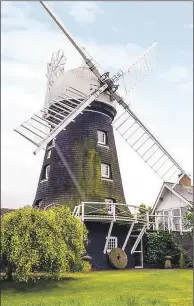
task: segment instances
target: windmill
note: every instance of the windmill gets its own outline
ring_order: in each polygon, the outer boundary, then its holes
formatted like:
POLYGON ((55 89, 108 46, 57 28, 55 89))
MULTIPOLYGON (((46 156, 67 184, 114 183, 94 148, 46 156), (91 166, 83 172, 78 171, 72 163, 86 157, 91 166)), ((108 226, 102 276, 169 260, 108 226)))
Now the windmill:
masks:
MULTIPOLYGON (((65 201, 73 209, 78 201, 102 202, 102 199, 108 202, 126 203, 125 201, 113 133, 113 127, 128 144, 153 171, 164 181, 173 181, 172 190, 183 176, 190 176, 162 145, 152 133, 132 110, 129 104, 118 94, 119 82, 127 74, 132 78, 131 88, 141 82, 142 76, 146 76, 152 69, 150 62, 155 51, 157 61, 157 45, 155 44, 139 57, 136 62, 125 71, 121 70, 111 77, 109 72, 104 72, 94 59, 78 44, 59 19, 51 10, 45 2, 40 1, 42 6, 62 31, 83 59, 83 64, 77 68, 65 73, 64 68, 66 61, 63 51, 59 51, 53 55, 47 69, 47 91, 43 108, 20 126, 14 130, 36 146, 35 155, 42 149, 46 150, 34 204, 41 208, 48 207, 54 203, 59 205, 65 201), (117 104, 121 111, 114 121, 117 104), (98 142, 98 148, 95 152, 94 142, 98 142), (94 165, 101 166, 101 176, 99 172, 99 168, 94 165)), ((143 235, 146 225, 142 223, 141 231, 131 250, 131 254, 135 252, 137 246, 143 235)), ((110 239, 114 220, 112 219, 104 249, 105 255, 110 239)), ((123 245, 124 250, 137 220, 132 223, 123 245)), ((115 217, 115 210, 110 206, 107 211, 115 217)), ((80 205, 74 209, 74 214, 78 215, 80 211, 80 205)))
POLYGON ((34 152, 35 155, 39 150, 46 148, 49 143, 63 130, 72 122, 74 122, 83 112, 86 108, 91 106, 92 102, 104 93, 109 96, 112 101, 120 105, 122 112, 113 123, 113 127, 117 130, 122 137, 129 145, 160 178, 165 181, 174 181, 173 189, 184 175, 188 176, 187 172, 182 168, 179 164, 167 151, 139 118, 131 109, 130 107, 118 93, 118 81, 127 73, 131 76, 134 72, 136 77, 132 77, 137 85, 141 80, 138 75, 138 69, 146 74, 150 71, 149 60, 156 48, 156 43, 144 53, 134 64, 130 66, 126 72, 120 71, 116 74, 110 77, 108 72, 102 73, 102 69, 98 67, 93 58, 89 56, 83 48, 82 49, 65 28, 59 19, 43 1, 39 1, 42 5, 79 53, 90 70, 94 75, 93 79, 97 80, 96 85, 89 94, 79 91, 72 87, 67 88, 62 92, 58 93, 48 101, 49 91, 57 77, 64 71, 64 65, 66 61, 63 51, 59 51, 53 55, 51 61, 48 65, 47 79, 48 79, 47 91, 44 108, 35 114, 18 128, 14 130, 19 133, 24 137, 37 146, 37 148, 34 152), (177 181, 175 179, 181 173, 177 181))

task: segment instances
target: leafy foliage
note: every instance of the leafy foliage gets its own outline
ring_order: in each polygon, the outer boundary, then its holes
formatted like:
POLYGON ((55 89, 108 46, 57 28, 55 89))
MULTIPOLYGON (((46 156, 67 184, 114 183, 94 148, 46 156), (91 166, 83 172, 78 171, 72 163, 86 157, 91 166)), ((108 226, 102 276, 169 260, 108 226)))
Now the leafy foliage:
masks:
POLYGON ((192 202, 192 206, 189 207, 187 212, 185 216, 185 221, 184 219, 185 223, 185 226, 189 228, 193 233, 193 222, 194 224, 193 215, 193 204, 192 202))
POLYGON ((151 214, 152 208, 151 206, 146 207, 146 205, 142 203, 142 204, 139 205, 138 214, 138 216, 142 216, 146 215, 146 214, 148 211, 150 215, 151 214))
MULTIPOLYGON (((79 179, 78 183, 82 192, 82 195, 79 194, 76 202, 89 201, 95 196, 96 202, 104 202, 104 199, 110 197, 117 200, 118 203, 125 203, 122 193, 120 189, 116 188, 116 186, 111 181, 111 189, 108 182, 104 185, 101 179, 101 160, 99 154, 96 149, 96 145, 95 141, 87 141, 89 140, 79 143, 75 143, 72 149, 72 154, 73 162, 75 163, 77 172, 76 175, 79 179), (76 154, 79 150, 79 159, 76 154), (112 189, 112 183, 114 187, 112 189), (84 169, 82 168, 84 164, 84 169)), ((114 172, 114 169, 111 170, 114 172)))
POLYGON ((85 252, 85 244, 87 241, 87 232, 86 228, 77 218, 73 217, 72 217, 70 209, 67 207, 61 206, 52 212, 54 213, 54 214, 62 235, 62 239, 65 241, 67 249, 67 255, 68 265, 67 270, 71 272, 76 271, 80 271, 85 270, 85 265, 83 259, 82 261, 82 257, 85 252))
POLYGON ((162 232, 151 232, 147 233, 144 237, 144 259, 146 264, 155 264, 160 266, 163 265, 163 264, 165 260, 165 256, 172 256, 172 264, 177 264, 179 260, 179 249, 174 240, 174 238, 173 234, 165 231, 160 231, 162 232))
POLYGON ((2 218, 1 241, 1 257, 9 277, 11 277, 14 271, 14 279, 18 281, 28 281, 32 271, 44 271, 50 273, 57 278, 59 277, 59 273, 69 271, 80 271, 84 269, 84 263, 80 260, 85 250, 84 245, 87 235, 85 228, 78 219, 72 216, 69 208, 62 206, 61 207, 48 210, 42 211, 28 207, 22 208, 3 216, 2 218))
POLYGON ((150 216, 152 211, 152 207, 150 206, 146 206, 146 205, 142 203, 142 204, 139 205, 138 210, 138 218, 145 219, 146 217, 147 212, 149 216, 149 222, 154 222, 155 220, 153 216, 150 216))

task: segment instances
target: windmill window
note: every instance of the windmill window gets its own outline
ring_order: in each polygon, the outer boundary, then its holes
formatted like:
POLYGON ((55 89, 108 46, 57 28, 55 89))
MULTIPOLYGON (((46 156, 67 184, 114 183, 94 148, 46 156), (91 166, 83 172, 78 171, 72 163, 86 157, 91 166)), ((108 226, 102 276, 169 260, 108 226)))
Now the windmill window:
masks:
POLYGON ((47 152, 46 158, 50 158, 51 156, 51 150, 50 148, 47 152))
POLYGON ((47 166, 44 166, 42 174, 42 176, 41 180, 43 181, 44 180, 48 180, 50 171, 50 165, 45 165, 47 166))
POLYGON ((51 156, 51 150, 50 148, 47 152, 46 158, 49 159, 51 156))
POLYGON ((52 139, 48 144, 48 148, 51 148, 55 146, 55 139, 52 139))
POLYGON ((107 136, 106 132, 98 130, 97 132, 98 138, 98 144, 106 145, 107 143, 107 136))
POLYGON ((102 163, 101 166, 101 177, 104 178, 110 178, 110 165, 102 163))
POLYGON ((106 204, 107 202, 107 206, 108 214, 113 214, 114 212, 114 205, 116 204, 114 204, 116 201, 110 198, 106 198, 105 201, 106 204))
POLYGON ((36 201, 35 204, 35 208, 40 208, 43 203, 43 201, 44 200, 40 199, 36 201))
MULTIPOLYGON (((117 237, 110 236, 108 241, 107 252, 110 252, 112 249, 117 248, 118 244, 118 240, 117 237)), ((108 238, 109 237, 105 238, 108 239, 108 238)))

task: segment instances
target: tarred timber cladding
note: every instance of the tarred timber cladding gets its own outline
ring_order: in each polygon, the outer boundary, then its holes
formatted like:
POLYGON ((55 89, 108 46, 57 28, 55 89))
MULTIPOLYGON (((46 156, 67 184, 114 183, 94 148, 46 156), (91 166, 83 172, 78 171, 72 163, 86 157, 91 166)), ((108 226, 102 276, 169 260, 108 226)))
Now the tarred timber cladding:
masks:
MULTIPOLYGON (((104 254, 104 248, 108 232, 110 225, 110 223, 87 222, 85 222, 86 227, 88 231, 88 245, 86 246, 87 252, 92 258, 91 262, 93 271, 94 270, 101 270, 112 269, 107 254, 104 254)), ((113 236, 117 237, 118 241, 118 248, 122 248, 123 245, 127 236, 129 228, 125 225, 119 225, 115 223, 112 229, 111 236, 113 236)), ((133 243, 130 238, 129 239, 125 248, 125 251, 127 255, 128 259, 127 269, 128 268, 134 268, 135 264, 134 257, 131 253, 131 249, 133 245, 134 241, 133 243)))
POLYGON ((59 133, 55 141, 66 160, 69 167, 73 173, 80 187, 82 195, 80 195, 76 187, 54 147, 52 151, 50 159, 46 159, 45 153, 41 174, 45 165, 50 164, 50 172, 48 181, 42 182, 39 181, 37 191, 34 202, 34 205, 38 200, 43 200, 42 208, 52 203, 68 205, 72 208, 82 201, 104 201, 105 198, 112 198, 121 203, 125 203, 123 189, 119 167, 113 132, 111 124, 114 114, 114 109, 108 106, 95 102, 95 104, 81 115, 76 118, 75 122, 70 123, 66 130, 59 133), (110 164, 112 173, 112 181, 101 180, 101 168, 100 163, 105 163, 110 164), (97 145, 97 130, 101 130, 107 132, 108 144, 108 148, 97 145), (107 115, 91 111, 93 110, 103 111, 107 115))

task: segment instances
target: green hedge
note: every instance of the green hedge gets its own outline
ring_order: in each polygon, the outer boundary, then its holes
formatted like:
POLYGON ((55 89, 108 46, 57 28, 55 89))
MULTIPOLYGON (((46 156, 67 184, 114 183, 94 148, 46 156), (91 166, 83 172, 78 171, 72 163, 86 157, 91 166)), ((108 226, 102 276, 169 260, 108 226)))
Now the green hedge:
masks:
POLYGON ((175 242, 173 234, 166 231, 160 231, 158 232, 149 232, 144 235, 143 243, 144 245, 144 260, 145 264, 150 265, 156 265, 159 267, 164 267, 165 257, 166 256, 172 256, 172 265, 178 267, 179 265, 179 260, 180 252, 179 248, 175 242))
POLYGON ((171 256, 172 258, 172 267, 177 268, 192 267, 192 258, 190 258, 183 248, 183 246, 179 245, 178 244, 173 233, 170 233, 166 231, 161 231, 157 232, 146 232, 143 238, 143 244, 144 260, 145 266, 149 267, 164 268, 165 258, 165 256, 171 256))

